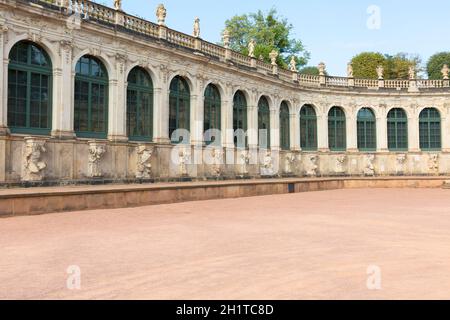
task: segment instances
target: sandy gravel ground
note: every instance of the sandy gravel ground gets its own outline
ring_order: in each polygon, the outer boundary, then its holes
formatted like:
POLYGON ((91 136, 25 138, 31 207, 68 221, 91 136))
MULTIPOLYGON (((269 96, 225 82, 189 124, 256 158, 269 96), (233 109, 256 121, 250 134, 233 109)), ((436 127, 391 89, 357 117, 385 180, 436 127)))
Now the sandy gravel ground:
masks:
POLYGON ((450 299, 450 190, 430 189, 378 190, 344 190, 186 203, 117 210, 105 210, 0 219, 0 298, 5 299, 309 299, 450 299), (68 266, 79 267, 81 286, 79 290, 67 289, 68 266), (366 274, 369 266, 377 266, 381 272, 381 290, 368 290, 367 279, 373 284, 375 274, 366 274))

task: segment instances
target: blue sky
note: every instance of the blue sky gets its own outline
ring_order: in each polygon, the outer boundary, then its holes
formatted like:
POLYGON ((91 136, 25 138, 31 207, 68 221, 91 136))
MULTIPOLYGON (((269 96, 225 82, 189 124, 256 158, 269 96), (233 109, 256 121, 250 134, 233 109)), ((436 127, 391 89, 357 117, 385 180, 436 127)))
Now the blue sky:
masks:
MULTIPOLYGON (((166 22, 169 27, 190 34, 195 16, 201 17, 201 38, 213 42, 218 42, 226 19, 234 15, 257 11, 259 9, 266 11, 274 7, 294 25, 295 37, 301 39, 311 55, 310 65, 316 65, 321 61, 325 61, 329 73, 333 75, 346 75, 346 65, 353 55, 362 51, 376 51, 393 54, 399 52, 419 54, 425 62, 434 52, 450 50, 450 18, 450 1, 444 0, 327 0, 230 0, 224 1, 204 0, 123 0, 124 11, 155 21, 155 9, 158 3, 164 3, 168 12, 166 22), (380 9, 380 29, 368 29, 367 22, 373 15, 366 12, 373 4, 380 9)), ((97 1, 112 6, 112 0, 97 1)))

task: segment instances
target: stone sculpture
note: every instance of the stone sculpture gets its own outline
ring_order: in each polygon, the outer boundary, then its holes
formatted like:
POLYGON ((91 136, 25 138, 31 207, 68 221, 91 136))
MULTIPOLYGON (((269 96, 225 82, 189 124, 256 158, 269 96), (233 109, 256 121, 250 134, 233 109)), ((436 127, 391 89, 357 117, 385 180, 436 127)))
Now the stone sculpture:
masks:
POLYGON ((88 172, 88 176, 92 178, 99 178, 103 176, 102 171, 101 173, 100 163, 103 156, 106 152, 106 146, 95 141, 90 141, 88 142, 89 146, 89 155, 88 172))
POLYGON ((194 22, 193 35, 195 38, 199 38, 200 36, 200 19, 197 17, 194 22))
POLYGON ((165 8, 163 4, 159 4, 156 11, 156 18, 157 16, 158 24, 161 26, 165 26, 165 19, 167 14, 167 10, 165 8))
POLYGON ((153 153, 153 148, 150 148, 145 145, 139 145, 137 148, 137 159, 136 178, 139 179, 150 179, 151 177, 151 171, 152 169, 151 160, 153 153))
POLYGON ((248 47, 249 54, 248 55, 249 57, 254 58, 255 56, 255 51, 256 43, 254 39, 253 39, 249 42, 248 47))
POLYGON ((365 167, 363 172, 365 176, 374 176, 375 174, 375 168, 374 164, 375 156, 374 154, 367 154, 365 158, 366 162, 365 167))
POLYGON ((318 164, 317 166, 318 156, 316 155, 308 155, 307 158, 307 160, 305 172, 306 176, 311 177, 316 177, 317 175, 318 164))
POLYGON ((41 140, 37 140, 31 137, 25 137, 25 142, 23 156, 22 181, 39 181, 43 180, 44 176, 43 170, 47 167, 46 163, 41 159, 42 153, 46 152, 45 141, 41 140))

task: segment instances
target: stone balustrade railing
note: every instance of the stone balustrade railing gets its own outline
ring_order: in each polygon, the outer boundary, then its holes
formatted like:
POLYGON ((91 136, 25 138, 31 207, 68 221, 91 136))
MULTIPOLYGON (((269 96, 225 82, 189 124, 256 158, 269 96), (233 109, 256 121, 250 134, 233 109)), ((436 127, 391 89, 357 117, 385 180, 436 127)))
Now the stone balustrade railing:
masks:
POLYGON ((301 74, 295 71, 286 70, 252 57, 246 56, 238 52, 168 28, 164 25, 159 25, 112 8, 86 0, 29 0, 29 2, 50 4, 50 7, 60 8, 62 12, 68 15, 79 14, 86 20, 98 21, 104 23, 119 25, 130 31, 163 40, 176 45, 194 50, 200 53, 225 61, 253 69, 261 74, 278 76, 282 80, 298 84, 299 86, 312 87, 349 87, 353 88, 406 90, 415 91, 422 89, 450 88, 449 80, 425 80, 421 79, 403 80, 388 80, 362 79, 321 75, 317 76, 301 74))

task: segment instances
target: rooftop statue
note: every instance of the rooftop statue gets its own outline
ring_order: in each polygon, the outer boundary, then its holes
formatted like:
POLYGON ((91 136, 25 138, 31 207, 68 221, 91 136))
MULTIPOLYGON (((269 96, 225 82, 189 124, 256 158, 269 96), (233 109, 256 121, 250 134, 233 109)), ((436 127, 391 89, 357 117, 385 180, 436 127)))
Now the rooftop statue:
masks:
POLYGON ((163 4, 159 4, 156 11, 156 18, 157 16, 158 24, 161 26, 165 26, 165 19, 167 14, 167 10, 165 8, 163 4))
POLYGON ((256 43, 254 39, 253 39, 249 42, 248 47, 249 53, 249 57, 254 58, 255 56, 255 49, 256 43))
POLYGON ((200 36, 200 19, 197 17, 194 22, 194 26, 193 35, 194 37, 199 38, 200 36))
POLYGON ((296 56, 292 56, 291 60, 290 61, 289 68, 292 72, 296 72, 298 71, 297 69, 297 65, 296 67, 297 63, 295 57, 296 56))

